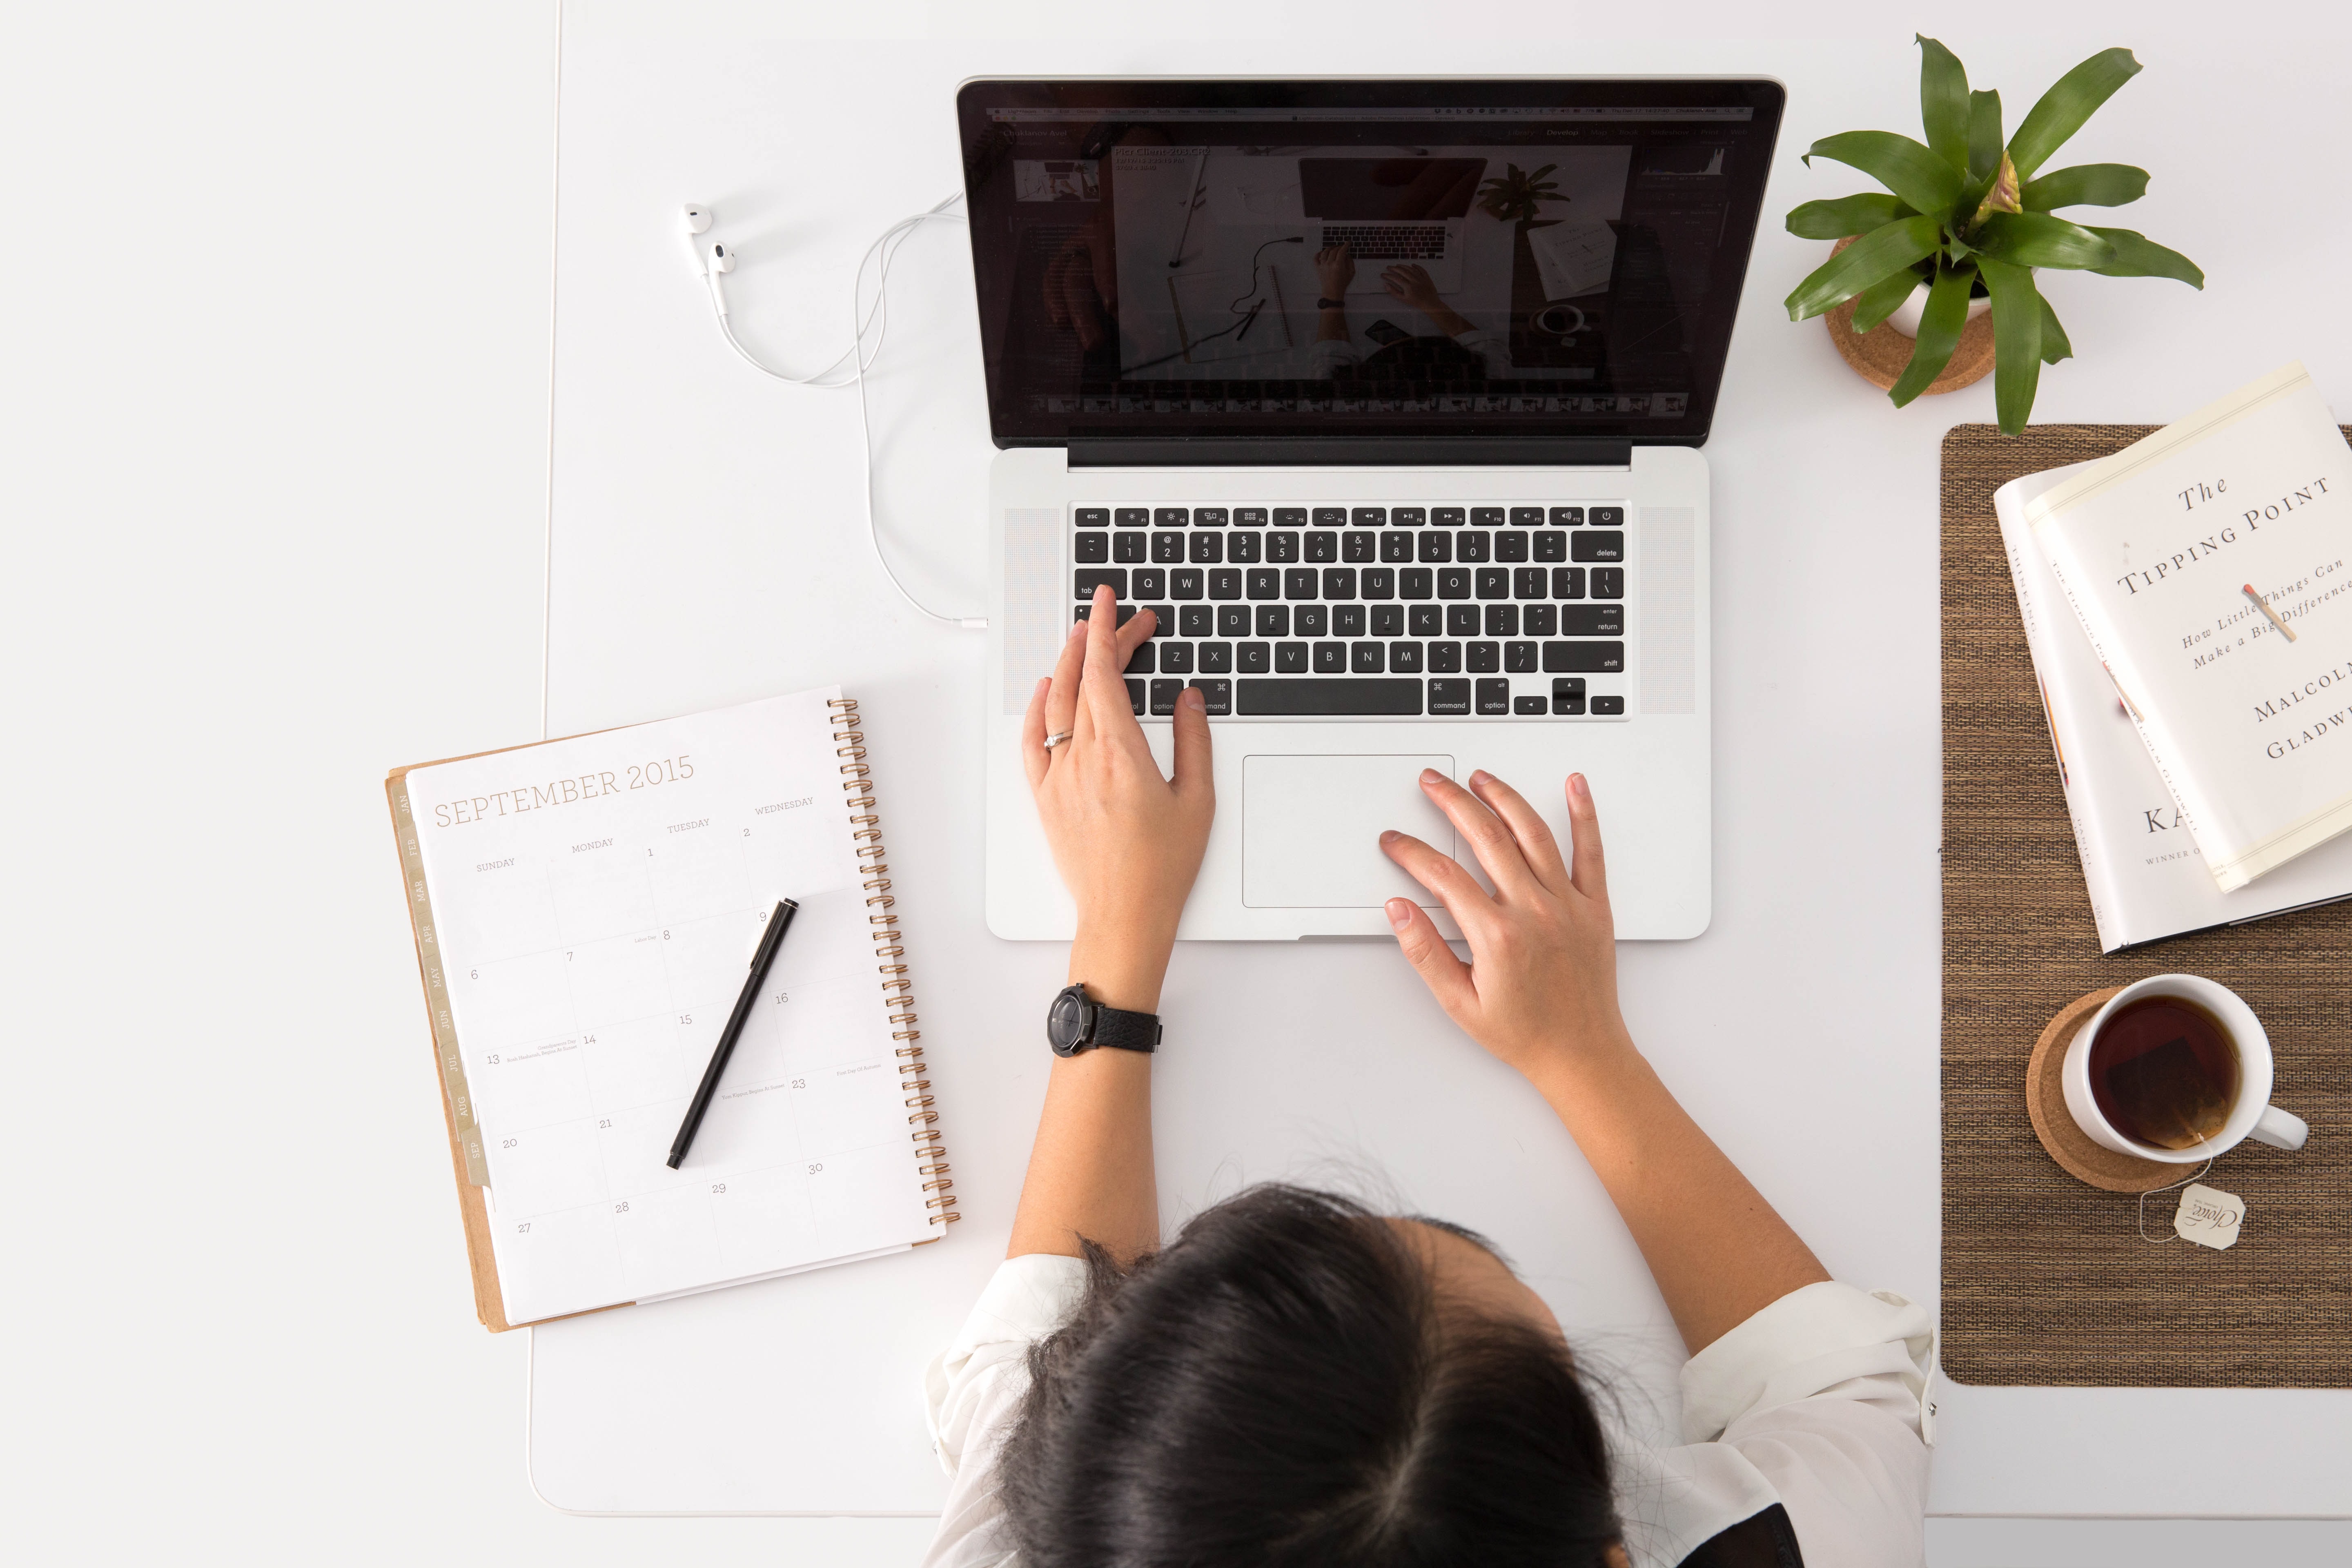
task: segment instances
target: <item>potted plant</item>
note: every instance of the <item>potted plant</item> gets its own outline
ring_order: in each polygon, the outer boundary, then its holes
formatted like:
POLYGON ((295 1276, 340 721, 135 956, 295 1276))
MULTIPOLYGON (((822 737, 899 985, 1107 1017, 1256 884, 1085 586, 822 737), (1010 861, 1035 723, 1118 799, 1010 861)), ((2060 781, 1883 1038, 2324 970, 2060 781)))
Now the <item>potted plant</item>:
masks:
POLYGON ((1867 332, 1916 298, 1919 300, 1914 351, 1888 395, 1898 407, 1913 400, 1944 371, 1967 323, 1973 294, 1988 298, 1994 342, 1996 405, 2000 428, 2010 435, 2023 430, 2035 398, 2040 367, 2072 355, 2070 342, 2032 278, 2036 268, 2080 269, 2114 277, 2170 277, 2201 289, 2204 275, 2190 260, 2129 230, 2082 226, 2052 215, 2059 207, 2124 205, 2145 194, 2146 171, 2113 163, 2084 164, 2042 173, 2044 163, 2140 66, 2127 48, 2106 49, 2071 69, 2041 98, 2004 144, 2000 95, 1969 89, 1962 63, 1937 40, 1914 36, 1922 51, 1920 95, 1926 142, 1888 132, 1852 132, 1822 138, 1806 153, 1849 164, 1877 179, 1887 190, 1805 203, 1788 213, 1786 228, 1801 238, 1852 239, 1794 289, 1786 301, 1792 321, 1818 315, 1853 299, 1853 331, 1867 332))
POLYGON ((1540 205, 1547 202, 1562 202, 1570 199, 1558 195, 1559 183, 1547 178, 1558 166, 1549 163, 1528 174, 1514 163, 1507 163, 1507 175, 1487 178, 1480 187, 1478 205, 1492 216, 1505 223, 1530 221, 1538 216, 1540 205))

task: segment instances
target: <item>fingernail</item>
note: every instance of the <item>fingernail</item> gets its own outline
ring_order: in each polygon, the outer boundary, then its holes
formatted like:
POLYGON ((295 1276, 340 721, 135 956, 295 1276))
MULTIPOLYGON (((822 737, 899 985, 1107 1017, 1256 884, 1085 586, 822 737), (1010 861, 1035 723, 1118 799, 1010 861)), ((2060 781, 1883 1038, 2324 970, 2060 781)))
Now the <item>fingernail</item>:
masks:
POLYGON ((1391 843, 1402 836, 1396 830, 1383 830, 1379 837, 1379 843, 1384 847, 1391 843))
POLYGON ((1205 699, 1203 694, 1199 689, 1188 687, 1181 694, 1180 700, 1189 709, 1194 710, 1203 710, 1205 706, 1205 699))
POLYGON ((1474 785, 1490 782, 1491 776, 1484 769, 1474 771, 1470 781, 1474 785))
POLYGON ((1034 689, 1039 693, 1045 690, 1051 685, 1051 676, 1039 678, 1034 689))
POLYGON ((1424 768, 1419 777, 1419 782, 1425 786, 1439 783, 1444 776, 1433 768, 1424 768))
POLYGON ((1402 931, 1412 923, 1412 906, 1409 901, 1402 899, 1393 899, 1387 901, 1386 911, 1393 929, 1402 931))
POLYGON ((1589 787, 1585 777, 1580 773, 1572 773, 1570 779, 1570 786, 1572 793, 1580 799, 1589 799, 1589 787))

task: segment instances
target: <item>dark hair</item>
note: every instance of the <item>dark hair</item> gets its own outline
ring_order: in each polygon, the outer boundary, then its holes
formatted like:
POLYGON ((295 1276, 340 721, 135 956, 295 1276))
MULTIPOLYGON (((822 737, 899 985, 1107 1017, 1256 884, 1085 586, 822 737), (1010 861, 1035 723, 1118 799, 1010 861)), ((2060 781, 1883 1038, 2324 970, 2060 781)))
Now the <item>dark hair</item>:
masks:
POLYGON ((1199 1215, 1168 1247, 1125 1268, 1088 1242, 1088 1289, 1072 1321, 1030 1352, 1031 1386, 1001 1463, 998 1485, 1026 1568, 1415 1568, 1596 1565, 1619 1536, 1602 1427, 1561 1344, 1535 1328, 1439 1300, 1421 1258, 1383 1218, 1343 1197, 1274 1184, 1252 1188, 1199 1215))

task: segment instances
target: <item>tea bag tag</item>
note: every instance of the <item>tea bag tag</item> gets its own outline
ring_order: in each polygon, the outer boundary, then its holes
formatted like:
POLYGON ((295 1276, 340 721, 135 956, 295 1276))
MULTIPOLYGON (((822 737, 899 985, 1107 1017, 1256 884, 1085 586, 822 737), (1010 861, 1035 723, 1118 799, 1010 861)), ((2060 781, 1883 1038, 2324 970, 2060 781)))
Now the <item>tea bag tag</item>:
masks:
POLYGON ((2181 1237, 2210 1248, 2226 1249, 2236 1242, 2246 1207, 2241 1198, 2193 1182, 2183 1189, 2174 1221, 2175 1232, 2181 1237))

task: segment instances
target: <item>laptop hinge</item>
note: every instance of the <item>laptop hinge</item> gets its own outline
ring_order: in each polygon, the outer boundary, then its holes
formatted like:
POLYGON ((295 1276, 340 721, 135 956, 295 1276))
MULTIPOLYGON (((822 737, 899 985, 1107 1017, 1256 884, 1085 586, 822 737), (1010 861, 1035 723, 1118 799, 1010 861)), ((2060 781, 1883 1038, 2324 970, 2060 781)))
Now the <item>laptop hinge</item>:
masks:
POLYGON ((1246 438, 1132 439, 1114 438, 1072 438, 1066 443, 1069 467, 1406 467, 1422 468, 1525 466, 1629 468, 1633 443, 1625 439, 1458 438, 1436 439, 1246 438))

